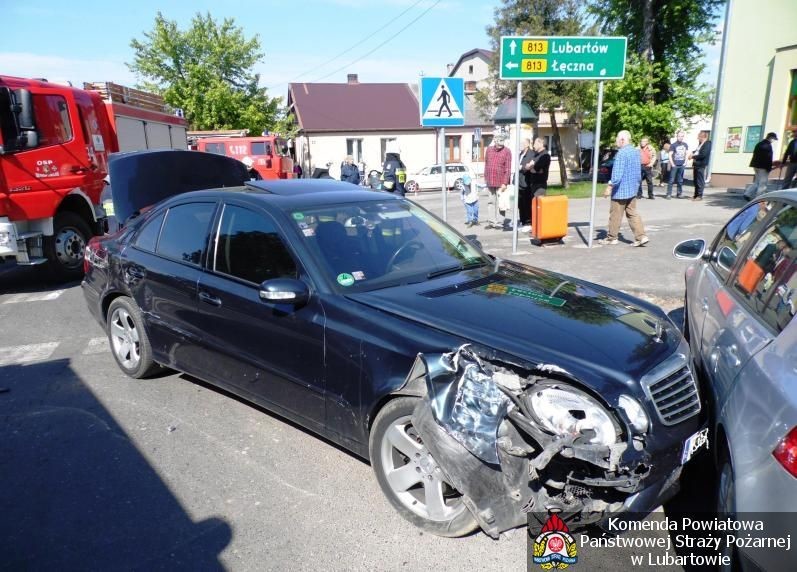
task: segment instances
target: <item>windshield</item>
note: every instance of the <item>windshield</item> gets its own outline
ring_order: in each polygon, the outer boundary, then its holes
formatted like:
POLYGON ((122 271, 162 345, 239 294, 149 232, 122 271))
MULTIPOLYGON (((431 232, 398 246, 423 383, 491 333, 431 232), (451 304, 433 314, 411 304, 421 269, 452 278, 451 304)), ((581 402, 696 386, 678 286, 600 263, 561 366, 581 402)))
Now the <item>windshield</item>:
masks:
POLYGON ((293 211, 291 215, 308 247, 322 264, 324 270, 341 291, 360 292, 401 284, 425 281, 441 275, 493 263, 492 261, 450 227, 420 207, 408 201, 373 202, 324 206, 293 211))

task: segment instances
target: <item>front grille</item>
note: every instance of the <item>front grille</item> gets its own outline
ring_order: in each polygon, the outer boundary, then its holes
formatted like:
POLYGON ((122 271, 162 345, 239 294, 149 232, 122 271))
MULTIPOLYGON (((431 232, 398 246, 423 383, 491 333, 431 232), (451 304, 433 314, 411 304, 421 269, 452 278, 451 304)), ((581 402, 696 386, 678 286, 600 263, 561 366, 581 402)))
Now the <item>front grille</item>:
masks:
POLYGON ((691 370, 687 363, 657 379, 643 379, 642 383, 655 408, 660 419, 666 425, 673 425, 685 420, 697 414, 701 408, 698 390, 691 370))

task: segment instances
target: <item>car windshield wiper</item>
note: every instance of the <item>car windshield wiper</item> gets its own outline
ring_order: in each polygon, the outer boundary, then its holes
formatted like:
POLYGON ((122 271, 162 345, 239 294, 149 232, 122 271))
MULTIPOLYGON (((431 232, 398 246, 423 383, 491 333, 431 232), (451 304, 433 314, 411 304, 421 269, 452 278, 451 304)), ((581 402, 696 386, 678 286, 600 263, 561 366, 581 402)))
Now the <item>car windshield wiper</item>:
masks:
POLYGON ((484 261, 475 261, 470 263, 458 264, 453 266, 430 272, 427 274, 427 278, 429 279, 444 275, 449 273, 456 272, 463 270, 475 268, 483 266, 488 263, 484 261))

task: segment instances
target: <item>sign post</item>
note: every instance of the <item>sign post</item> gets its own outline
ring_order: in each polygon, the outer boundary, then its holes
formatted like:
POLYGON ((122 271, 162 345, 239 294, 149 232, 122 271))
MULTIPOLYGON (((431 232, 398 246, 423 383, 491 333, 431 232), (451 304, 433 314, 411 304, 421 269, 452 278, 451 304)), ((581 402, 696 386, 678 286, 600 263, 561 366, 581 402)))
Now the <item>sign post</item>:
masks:
POLYGON ((440 127, 441 153, 440 157, 442 184, 443 221, 447 221, 447 176, 445 162, 445 153, 446 149, 445 126, 463 126, 465 122, 464 117, 464 82, 463 78, 445 77, 422 77, 420 83, 420 93, 419 102, 421 127, 440 127))
MULTIPOLYGON (((588 246, 592 248, 600 134, 603 93, 603 81, 609 79, 620 79, 624 78, 627 46, 627 37, 552 36, 502 36, 501 41, 500 66, 499 77, 503 80, 518 80, 517 112, 518 116, 518 130, 516 156, 520 151, 519 121, 521 100, 520 80, 600 80, 593 162, 593 182, 590 221, 590 234, 588 246)), ((513 225, 513 254, 517 254, 517 213, 519 192, 516 188, 514 204, 513 225)))

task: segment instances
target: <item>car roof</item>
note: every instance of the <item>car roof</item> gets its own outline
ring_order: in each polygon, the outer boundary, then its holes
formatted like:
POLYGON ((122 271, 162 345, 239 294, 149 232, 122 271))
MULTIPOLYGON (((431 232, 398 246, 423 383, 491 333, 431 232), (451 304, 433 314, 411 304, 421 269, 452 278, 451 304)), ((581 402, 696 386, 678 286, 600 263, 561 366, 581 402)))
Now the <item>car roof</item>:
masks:
POLYGON ((294 179, 286 180, 251 181, 242 186, 199 190, 173 196, 174 200, 195 199, 214 199, 237 196, 251 202, 259 202, 273 205, 282 210, 346 203, 358 203, 380 201, 399 200, 398 196, 387 192, 368 190, 361 190, 358 186, 339 181, 329 180, 294 179))

